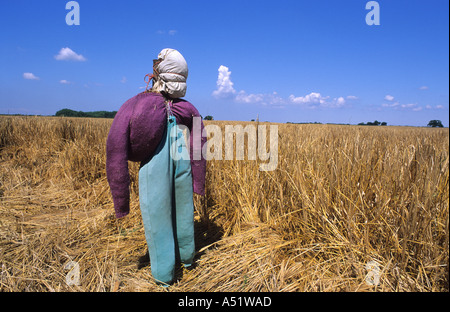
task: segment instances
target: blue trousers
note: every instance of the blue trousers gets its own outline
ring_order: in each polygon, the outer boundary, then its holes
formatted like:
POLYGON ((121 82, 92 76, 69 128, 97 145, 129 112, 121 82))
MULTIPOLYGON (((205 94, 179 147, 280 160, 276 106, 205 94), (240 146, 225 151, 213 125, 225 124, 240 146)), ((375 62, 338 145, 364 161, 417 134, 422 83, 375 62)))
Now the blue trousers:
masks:
POLYGON ((194 210, 191 166, 188 152, 182 130, 177 126, 175 117, 169 116, 167 123, 167 128, 163 137, 153 156, 148 161, 142 162, 139 171, 139 194, 141 213, 144 225, 146 239, 149 251, 152 277, 159 283, 168 284, 173 281, 176 258, 187 267, 191 264, 195 255, 194 232, 194 210))

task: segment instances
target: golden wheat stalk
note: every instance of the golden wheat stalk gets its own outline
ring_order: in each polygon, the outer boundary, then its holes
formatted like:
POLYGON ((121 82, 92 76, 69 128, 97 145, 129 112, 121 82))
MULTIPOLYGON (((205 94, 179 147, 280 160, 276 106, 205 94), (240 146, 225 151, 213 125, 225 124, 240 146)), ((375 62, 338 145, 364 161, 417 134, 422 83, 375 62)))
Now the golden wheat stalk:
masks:
MULTIPOLYGON (((207 167, 207 193, 205 197, 195 196, 196 214, 195 218, 197 254, 195 267, 188 271, 180 268, 177 273, 178 281, 167 291, 448 291, 449 227, 449 129, 278 124, 279 137, 278 166, 275 171, 260 172, 258 160, 210 160, 207 167)), ((115 219, 105 172, 105 142, 112 120, 44 117, 4 117, 0 118, 0 291, 164 291, 153 282, 148 264, 138 269, 139 260, 147 251, 139 208, 137 172, 139 164, 131 163, 131 214, 122 220, 115 219), (70 262, 78 264, 79 274, 66 268, 70 262), (67 276, 78 278, 77 283, 68 283, 67 276)), ((247 124, 238 122, 206 121, 224 129, 225 125, 247 124)))

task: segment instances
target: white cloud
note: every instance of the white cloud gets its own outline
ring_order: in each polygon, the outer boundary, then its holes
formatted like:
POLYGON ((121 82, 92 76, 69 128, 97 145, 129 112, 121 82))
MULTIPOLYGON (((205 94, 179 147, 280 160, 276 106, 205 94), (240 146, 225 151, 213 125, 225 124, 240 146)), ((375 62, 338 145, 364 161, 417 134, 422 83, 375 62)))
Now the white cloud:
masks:
POLYGON ((265 105, 277 105, 278 107, 282 107, 286 102, 286 100, 279 96, 277 92, 274 92, 270 94, 265 94, 261 93, 255 94, 247 94, 243 89, 236 94, 235 101, 241 103, 257 103, 265 105))
POLYGON ((285 100, 276 93, 278 92, 274 92, 271 94, 264 94, 260 93, 256 94, 250 93, 249 95, 246 91, 242 90, 238 92, 234 89, 233 85, 234 85, 231 79, 231 72, 227 66, 221 65, 218 69, 217 89, 213 91, 212 95, 217 98, 233 98, 236 102, 241 103, 257 103, 265 105, 269 104, 274 105, 279 105, 284 104, 285 100))
POLYGON ((425 108, 428 109, 444 109, 444 106, 442 105, 436 105, 434 108, 430 105, 426 105, 425 108))
POLYGON ((401 104, 397 101, 395 102, 388 104, 390 103, 383 103, 382 106, 385 107, 390 107, 395 108, 393 107, 397 107, 401 104))
MULTIPOLYGON (((311 93, 304 96, 295 97, 294 95, 290 95, 289 98, 290 102, 295 104, 299 104, 307 108, 312 108, 312 109, 320 107, 327 108, 340 108, 345 106, 346 102, 345 98, 341 96, 341 97, 334 98, 330 100, 330 96, 324 96, 319 93, 315 92, 311 92, 311 93)), ((352 100, 352 96, 348 96, 347 98, 351 98, 352 100)))
POLYGON ((419 90, 427 90, 430 88, 427 86, 423 86, 419 87, 419 90))
POLYGON ((338 97, 340 98, 335 99, 336 106, 338 107, 342 107, 345 103, 345 99, 342 97, 338 97))
POLYGON ((237 102, 244 103, 255 103, 262 102, 264 99, 264 95, 262 94, 248 94, 243 90, 242 90, 236 95, 235 99, 237 102))
POLYGON ((388 101, 393 101, 394 99, 395 98, 391 95, 386 95, 384 99, 388 101))
MULTIPOLYGON (((168 32, 167 30, 167 34, 172 36, 176 34, 179 31, 175 30, 169 30, 168 32)), ((164 30, 158 30, 155 32, 159 35, 164 35, 166 34, 166 31, 164 30)))
POLYGON ((339 108, 345 106, 346 102, 346 99, 353 100, 358 99, 358 97, 352 95, 330 99, 330 96, 323 96, 319 93, 315 92, 302 96, 297 97, 292 94, 288 98, 284 98, 276 92, 268 93, 248 93, 244 90, 236 91, 233 86, 234 85, 231 79, 231 72, 228 67, 221 65, 218 70, 217 88, 212 93, 213 96, 217 98, 225 98, 232 99, 239 103, 251 103, 265 105, 272 105, 272 107, 282 108, 286 107, 286 104, 298 104, 304 107, 309 108, 323 107, 330 108, 339 108))
POLYGON ((413 103, 409 103, 411 104, 401 104, 400 107, 403 108, 410 108, 412 109, 417 107, 417 104, 413 103))
POLYGON ((235 89, 233 87, 233 83, 231 80, 230 75, 231 77, 231 72, 228 67, 221 65, 218 70, 218 78, 216 83, 218 88, 214 91, 213 91, 212 95, 217 98, 226 98, 232 96, 236 93, 235 89))
POLYGON ((120 81, 121 83, 125 84, 127 81, 127 79, 124 75, 120 81))
POLYGON ((23 73, 23 78, 29 80, 39 80, 40 78, 36 76, 32 73, 26 72, 28 73, 23 73))
POLYGON ((278 95, 278 93, 274 91, 274 92, 267 97, 270 99, 269 104, 274 105, 279 105, 280 107, 284 105, 286 101, 282 97, 278 95))
POLYGON ((74 51, 67 47, 63 48, 62 48, 56 56, 55 54, 55 59, 57 60, 76 61, 86 61, 86 58, 84 57, 80 54, 75 53, 74 51))
POLYGON ((71 84, 71 82, 64 79, 59 81, 61 82, 59 83, 64 84, 71 84))
POLYGON ((309 94, 304 96, 296 97, 295 96, 291 94, 289 98, 292 103, 301 104, 324 104, 325 102, 329 97, 324 97, 319 93, 317 93, 313 92, 309 94))
POLYGON ((333 98, 333 100, 328 101, 329 96, 326 97, 324 102, 320 104, 320 107, 333 108, 340 108, 345 106, 346 102, 346 101, 344 97, 333 98))
MULTIPOLYGON (((391 108, 397 110, 405 110, 420 111, 424 109, 424 107, 419 105, 420 104, 414 103, 402 104, 398 101, 394 101, 396 102, 386 103, 384 103, 380 106, 387 108, 391 108)), ((429 105, 426 105, 425 107, 426 109, 430 109, 433 108, 429 105)))

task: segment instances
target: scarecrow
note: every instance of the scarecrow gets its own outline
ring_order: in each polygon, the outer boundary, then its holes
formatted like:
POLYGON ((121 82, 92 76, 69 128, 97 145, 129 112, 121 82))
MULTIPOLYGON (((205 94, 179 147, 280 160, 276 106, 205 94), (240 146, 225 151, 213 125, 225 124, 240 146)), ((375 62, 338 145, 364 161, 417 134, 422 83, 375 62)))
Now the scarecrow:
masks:
POLYGON ((152 275, 159 284, 168 285, 173 281, 175 264, 177 259, 187 267, 191 265, 195 254, 194 237, 194 215, 193 192, 204 196, 205 188, 205 173, 206 161, 202 155, 198 160, 193 157, 194 153, 201 156, 201 149, 207 140, 203 137, 194 139, 203 132, 203 123, 201 122, 201 133, 192 131, 194 117, 202 118, 192 103, 182 99, 186 92, 186 81, 188 74, 187 64, 183 56, 175 49, 164 49, 158 54, 158 59, 153 61, 153 75, 146 75, 147 89, 128 100, 121 106, 114 119, 108 135, 106 147, 107 158, 106 165, 107 177, 113 199, 116 218, 121 218, 129 214, 130 180, 128 166, 128 161, 140 162, 139 177, 139 201, 150 258, 152 275), (183 125, 189 129, 189 139, 185 140, 182 129, 177 125, 183 125), (154 82, 149 90, 149 81, 154 82))

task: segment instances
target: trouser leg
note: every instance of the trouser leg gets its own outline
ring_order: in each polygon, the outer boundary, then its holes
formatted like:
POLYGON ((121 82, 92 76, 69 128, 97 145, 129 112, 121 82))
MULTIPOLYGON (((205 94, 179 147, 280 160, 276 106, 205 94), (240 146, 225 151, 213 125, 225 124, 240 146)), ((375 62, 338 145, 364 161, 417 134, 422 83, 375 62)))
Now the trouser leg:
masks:
POLYGON ((152 275, 158 282, 169 283, 173 280, 176 255, 187 266, 191 264, 195 254, 194 231, 194 221, 193 216, 194 212, 192 178, 190 159, 181 129, 176 126, 175 118, 169 119, 167 131, 150 161, 142 164, 139 173, 139 194, 141 211, 150 258, 152 275))
POLYGON ((172 133, 171 137, 173 141, 172 145, 172 152, 178 153, 174 158, 172 153, 172 159, 174 166, 174 180, 175 224, 178 249, 180 260, 185 266, 191 265, 195 254, 194 229, 194 213, 193 192, 191 166, 189 155, 183 135, 182 130, 178 127, 172 129, 172 133))
POLYGON ((139 173, 139 194, 141 211, 150 258, 152 275, 157 281, 165 283, 170 283, 173 279, 175 263, 175 246, 172 222, 172 206, 173 164, 170 160, 169 149, 169 137, 166 133, 151 160, 142 164, 139 173))

